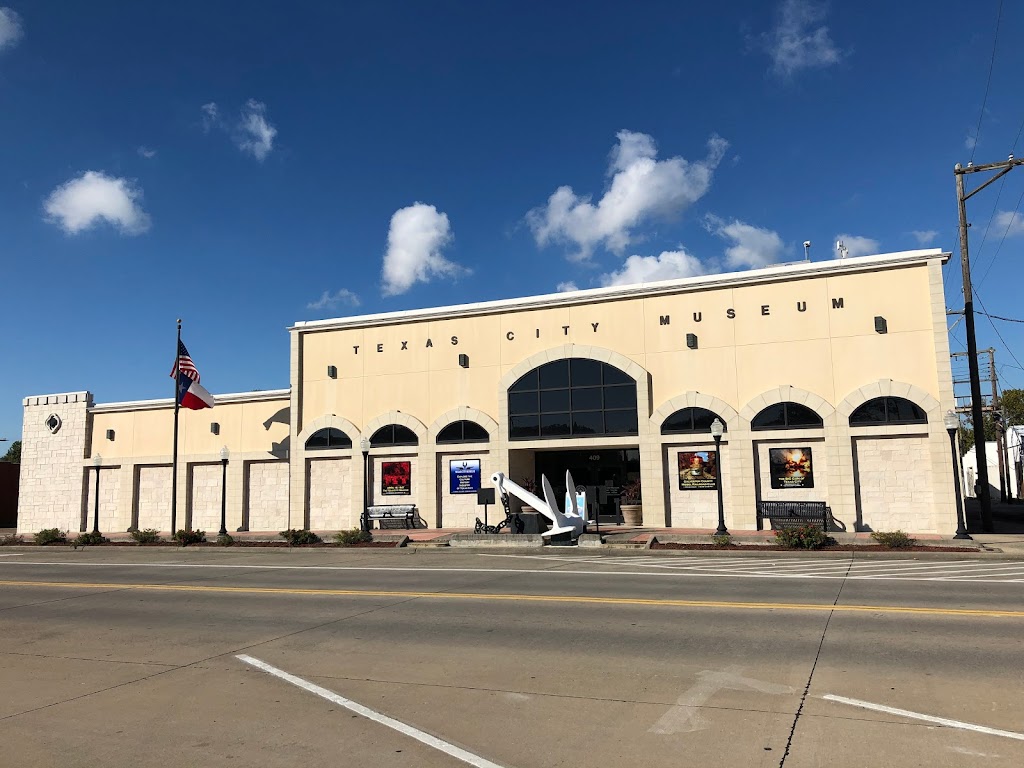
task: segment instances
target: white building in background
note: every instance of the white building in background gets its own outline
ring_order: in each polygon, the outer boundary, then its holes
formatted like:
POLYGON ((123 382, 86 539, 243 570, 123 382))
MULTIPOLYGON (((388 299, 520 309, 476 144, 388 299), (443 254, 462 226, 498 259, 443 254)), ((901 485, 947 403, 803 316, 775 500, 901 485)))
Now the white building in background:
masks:
MULTIPOLYGON (((1024 434, 1024 425, 1010 426, 1007 432, 1007 445, 1004 457, 1009 476, 1008 491, 1013 498, 1020 498, 1022 456, 1021 451, 1024 434)), ((999 453, 996 441, 986 442, 986 459, 991 499, 999 500, 1000 477, 999 470, 999 453)), ((964 454, 962 460, 965 494, 970 497, 977 496, 975 485, 978 473, 977 457, 974 446, 964 454)))

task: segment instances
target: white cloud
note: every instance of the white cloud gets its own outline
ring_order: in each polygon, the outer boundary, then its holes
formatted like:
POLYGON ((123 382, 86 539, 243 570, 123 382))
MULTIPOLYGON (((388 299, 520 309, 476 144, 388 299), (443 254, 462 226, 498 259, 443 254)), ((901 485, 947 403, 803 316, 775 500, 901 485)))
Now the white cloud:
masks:
POLYGON ((772 62, 772 73, 778 77, 789 78, 801 70, 831 66, 839 62, 844 54, 830 37, 828 27, 820 24, 826 17, 826 5, 810 0, 783 0, 777 11, 775 27, 763 37, 763 42, 772 62))
POLYGON ((595 247, 601 244, 616 253, 622 253, 632 240, 632 232, 641 222, 656 216, 670 216, 678 213, 707 193, 714 173, 729 143, 715 134, 708 142, 708 155, 704 160, 690 162, 678 156, 658 161, 654 138, 645 134, 622 130, 617 134, 618 144, 612 150, 608 174, 610 181, 602 197, 595 206, 589 196, 579 197, 570 186, 561 186, 552 194, 545 205, 529 211, 526 218, 539 247, 558 240, 572 244, 579 250, 569 257, 577 262, 588 259, 595 247))
POLYGON ((142 157, 146 159, 151 159, 157 155, 157 151, 153 149, 149 148, 145 146, 139 146, 137 149, 137 153, 142 157))
POLYGON ((977 142, 977 138, 969 134, 965 138, 964 144, 966 150, 971 150, 975 149, 977 142))
POLYGON ((565 281, 557 284, 557 292, 572 292, 580 290, 574 281, 565 281))
MULTIPOLYGON (((880 251, 880 242, 871 238, 846 234, 837 234, 833 240, 843 243, 847 250, 847 255, 851 257, 870 255, 877 255, 880 251)), ((835 256, 839 256, 838 249, 835 256)))
POLYGON ((604 286, 624 285, 665 280, 702 275, 708 271, 699 259, 680 249, 676 251, 666 251, 657 256, 647 256, 633 255, 628 257, 619 271, 601 275, 600 282, 604 286))
POLYGON ((404 293, 417 282, 428 282, 434 277, 457 277, 463 274, 468 274, 469 270, 445 258, 441 250, 455 239, 451 232, 448 216, 431 205, 418 202, 410 206, 397 210, 391 218, 388 236, 388 248, 383 260, 382 277, 382 292, 386 297, 404 293))
POLYGON ((219 111, 216 102, 210 102, 202 105, 200 108, 203 114, 202 119, 202 125, 204 133, 209 131, 211 127, 219 126, 219 111))
POLYGON ((6 7, 0 7, 0 51, 9 48, 13 48, 23 36, 24 34, 20 16, 13 9, 6 7))
POLYGON ((999 211, 993 219, 992 225, 997 233, 1001 231, 1005 232, 1006 236, 1013 236, 1024 235, 1024 214, 1014 211, 999 211))
POLYGON ((134 235, 149 230, 151 217, 139 206, 143 194, 141 189, 127 179, 108 176, 101 172, 87 171, 79 177, 72 179, 57 187, 45 201, 44 208, 48 219, 58 225, 68 234, 76 234, 105 221, 115 226, 124 234, 134 235))
POLYGON ((242 110, 240 122, 237 127, 236 143, 241 151, 250 153, 260 161, 264 160, 272 149, 277 130, 266 118, 266 105, 251 98, 242 110))
POLYGON ((746 267, 757 268, 779 261, 784 249, 784 244, 781 238, 775 231, 754 226, 735 219, 729 222, 710 214, 705 217, 705 227, 709 231, 733 243, 725 250, 725 261, 727 266, 734 269, 746 267))
POLYGON ((931 244, 939 234, 939 232, 935 230, 915 230, 910 233, 913 235, 920 245, 925 246, 931 244))
POLYGON ((307 309, 314 310, 333 309, 343 305, 352 306, 359 306, 361 302, 358 296, 353 292, 347 289, 340 289, 333 294, 329 291, 324 291, 321 297, 317 300, 307 304, 307 309))

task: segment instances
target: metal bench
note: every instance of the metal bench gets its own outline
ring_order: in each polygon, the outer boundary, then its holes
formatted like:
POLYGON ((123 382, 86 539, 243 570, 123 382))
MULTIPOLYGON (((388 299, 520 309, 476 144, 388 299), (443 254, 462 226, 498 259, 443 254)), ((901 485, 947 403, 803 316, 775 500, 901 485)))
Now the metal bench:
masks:
POLYGON ((382 505, 370 506, 367 511, 368 523, 368 528, 372 528, 372 520, 379 520, 379 528, 383 530, 385 522, 397 521, 402 520, 406 529, 415 527, 416 513, 416 506, 411 504, 403 504, 399 505, 382 505))
POLYGON ((815 525, 826 533, 833 527, 831 510, 825 502, 815 501, 759 501, 758 506, 759 527, 763 528, 762 523, 767 520, 771 530, 776 530, 799 527, 806 525, 815 525))

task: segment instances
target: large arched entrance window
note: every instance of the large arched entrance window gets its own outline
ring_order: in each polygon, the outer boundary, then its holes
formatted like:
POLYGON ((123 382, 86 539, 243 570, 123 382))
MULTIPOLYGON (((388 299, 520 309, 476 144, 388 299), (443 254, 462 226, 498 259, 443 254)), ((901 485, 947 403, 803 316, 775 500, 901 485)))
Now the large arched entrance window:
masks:
POLYGON ((865 402, 852 412, 849 420, 850 426, 873 426, 889 424, 927 424, 927 416, 922 408, 909 400, 897 397, 880 397, 865 402))
POLYGON ((574 437, 638 435, 637 389, 635 380, 614 366, 600 361, 582 358, 570 358, 550 362, 529 371, 509 388, 509 433, 512 440, 550 439, 574 437))
POLYGON ((816 412, 804 405, 787 401, 768 406, 757 414, 751 422, 751 430, 796 429, 823 428, 823 420, 816 412))
POLYGON ((305 450, 352 449, 352 441, 343 431, 335 428, 324 428, 313 433, 306 441, 305 446, 305 450))

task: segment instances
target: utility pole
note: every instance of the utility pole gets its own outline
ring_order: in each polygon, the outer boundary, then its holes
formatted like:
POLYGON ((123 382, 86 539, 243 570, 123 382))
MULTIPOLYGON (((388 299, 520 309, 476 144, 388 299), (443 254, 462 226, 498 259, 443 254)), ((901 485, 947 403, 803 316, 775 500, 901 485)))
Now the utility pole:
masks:
POLYGON ((968 224, 965 201, 1018 166, 1024 164, 1024 160, 1015 160, 1012 154, 1006 161, 975 166, 970 162, 965 169, 959 162, 954 169, 957 192, 959 219, 959 228, 964 304, 964 311, 970 372, 973 429, 975 434, 975 449, 977 458, 982 530, 986 533, 993 532, 992 504, 988 484, 988 474, 981 394, 980 378, 978 369, 972 287, 968 243, 968 224), (969 193, 965 193, 964 174, 997 171, 993 176, 969 193))

